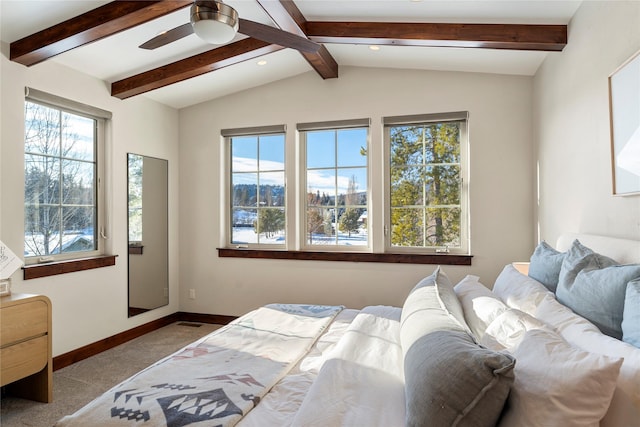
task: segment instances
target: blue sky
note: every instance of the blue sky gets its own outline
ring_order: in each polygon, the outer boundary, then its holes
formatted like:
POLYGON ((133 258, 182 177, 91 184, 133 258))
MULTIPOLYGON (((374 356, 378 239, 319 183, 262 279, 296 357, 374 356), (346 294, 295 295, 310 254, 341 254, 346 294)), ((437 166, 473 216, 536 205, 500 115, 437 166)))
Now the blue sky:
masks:
MULTIPOLYGON (((335 195, 337 186, 339 194, 346 194, 350 178, 355 177, 359 191, 366 191, 367 185, 367 157, 360 154, 361 147, 367 148, 367 128, 354 128, 335 131, 331 130, 313 131, 307 132, 307 191, 325 193, 329 195, 335 195)), ((232 141, 233 172, 254 172, 259 169, 263 174, 261 182, 270 181, 269 184, 282 184, 284 180, 284 166, 285 138, 284 134, 266 136, 234 137, 232 141), (274 173, 264 174, 265 171, 274 171, 274 173)), ((235 174, 234 183, 255 183, 256 175, 252 173, 235 174)))

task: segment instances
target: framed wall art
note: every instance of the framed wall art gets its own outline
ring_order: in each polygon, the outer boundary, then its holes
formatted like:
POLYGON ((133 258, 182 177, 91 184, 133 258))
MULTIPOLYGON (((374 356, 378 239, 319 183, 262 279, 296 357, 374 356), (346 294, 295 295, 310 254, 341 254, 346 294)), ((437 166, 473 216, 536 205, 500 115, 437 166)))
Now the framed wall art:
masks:
POLYGON ((610 127, 611 135, 611 158, 613 178, 613 195, 640 195, 640 51, 638 51, 609 76, 610 127))

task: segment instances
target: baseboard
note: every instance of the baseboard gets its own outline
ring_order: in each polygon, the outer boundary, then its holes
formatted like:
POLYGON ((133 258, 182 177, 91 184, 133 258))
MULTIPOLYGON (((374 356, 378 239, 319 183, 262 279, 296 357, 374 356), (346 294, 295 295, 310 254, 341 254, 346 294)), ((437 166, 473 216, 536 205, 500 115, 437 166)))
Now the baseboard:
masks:
POLYGON ((190 313, 186 312, 178 312, 179 320, 182 321, 194 322, 225 325, 229 323, 237 318, 236 316, 216 315, 208 314, 190 313))
POLYGON ((226 325, 237 317, 230 316, 181 312, 177 312, 155 320, 90 344, 84 346, 53 358, 53 371, 57 370, 100 353, 160 328, 179 321, 197 322, 226 325))

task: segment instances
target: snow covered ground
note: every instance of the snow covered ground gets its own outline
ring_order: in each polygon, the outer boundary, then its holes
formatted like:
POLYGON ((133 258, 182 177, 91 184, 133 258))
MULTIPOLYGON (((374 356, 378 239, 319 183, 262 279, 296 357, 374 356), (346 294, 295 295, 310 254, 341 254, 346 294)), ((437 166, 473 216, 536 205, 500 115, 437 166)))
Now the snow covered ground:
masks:
MULTIPOLYGON (((335 245, 333 244, 352 246, 367 246, 367 229, 360 229, 358 234, 352 233, 350 238, 347 233, 338 233, 338 238, 336 244, 336 237, 317 234, 313 234, 313 245, 335 245)), ((234 244, 241 244, 258 243, 258 236, 254 231, 253 227, 234 227, 233 232, 233 240, 234 244)), ((267 244, 285 244, 285 234, 279 234, 268 237, 263 232, 260 236, 260 243, 267 244)))

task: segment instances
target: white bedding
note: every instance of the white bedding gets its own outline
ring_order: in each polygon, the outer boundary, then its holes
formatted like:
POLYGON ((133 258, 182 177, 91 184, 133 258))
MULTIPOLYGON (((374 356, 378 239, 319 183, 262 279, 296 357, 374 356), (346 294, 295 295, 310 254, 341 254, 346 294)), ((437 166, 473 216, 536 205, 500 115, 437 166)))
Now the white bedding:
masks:
POLYGON ((401 308, 376 306, 363 309, 356 317, 328 358, 306 396, 300 409, 293 419, 292 425, 297 427, 356 426, 403 426, 405 418, 403 356, 399 338, 401 308))
POLYGON ((308 352, 342 309, 342 307, 299 305, 267 305, 251 312, 189 346, 145 369, 107 392, 74 414, 59 421, 56 426, 128 426, 141 422, 146 426, 208 426, 215 425, 233 426, 258 403, 271 388, 286 375, 308 352))
MULTIPOLYGON (((573 346, 597 354, 620 358, 623 360, 614 393, 608 409, 600 423, 600 427, 633 427, 640 426, 640 349, 629 344, 601 333, 595 325, 564 306, 542 285, 527 276, 528 263, 516 263, 507 266, 496 282, 494 289, 504 301, 513 307, 520 309, 545 322, 559 333, 573 346)), ((559 237, 555 246, 558 251, 566 251, 576 239, 594 251, 610 257, 618 262, 627 264, 640 263, 640 241, 587 234, 573 233, 564 233, 559 237)))
MULTIPOLYGON (((301 306, 293 305, 270 305, 250 313, 153 365, 115 387, 74 414, 59 421, 57 427, 97 425, 104 426, 140 425, 151 426, 165 425, 267 427, 302 426, 404 426, 405 413, 403 364, 399 336, 401 308, 377 306, 357 310, 320 306, 323 316, 316 318, 292 314, 301 306), (209 402, 207 396, 189 396, 202 392, 197 390, 182 391, 179 385, 194 384, 199 380, 225 376, 222 382, 233 381, 228 371, 229 361, 235 373, 250 371, 252 376, 236 375, 237 379, 247 382, 252 391, 251 399, 260 398, 259 405, 240 397, 240 402, 249 402, 239 409, 244 413, 222 414, 228 402, 209 402), (187 416, 175 417, 163 402, 155 402, 166 396, 150 391, 158 384, 170 384, 177 390, 171 393, 171 405, 187 416), (129 405, 114 412, 115 407, 126 400, 129 405), (258 383, 265 385, 264 390, 255 388, 258 383), (138 402, 135 398, 142 395, 146 397, 138 402)), ((237 393, 246 397, 246 390, 242 386, 237 393)), ((236 384, 225 384, 225 393, 233 395, 227 388, 236 384)))
POLYGON ((277 383, 255 408, 246 415, 236 426, 242 427, 289 426, 295 414, 298 410, 309 388, 315 379, 320 369, 325 361, 358 313, 358 310, 345 309, 340 312, 324 334, 320 337, 307 355, 291 370, 290 374, 277 383))
MULTIPOLYGON (((182 426, 299 427, 352 426, 383 427, 404 426, 406 417, 404 363, 400 339, 402 307, 373 306, 358 310, 327 306, 269 305, 253 311, 126 380, 72 415, 62 419, 56 426, 153 426, 157 425, 182 426)), ((640 427, 640 349, 593 331, 585 332, 584 319, 572 320, 553 306, 557 300, 543 286, 509 265, 494 286, 510 309, 517 308, 545 322, 570 344, 587 351, 624 359, 610 406, 599 427, 640 427)), ((464 311, 478 309, 475 324, 485 330, 491 324, 501 330, 511 326, 494 324, 500 316, 484 319, 485 311, 477 303, 482 299, 499 298, 486 288, 476 291, 482 285, 476 276, 459 284, 457 291, 464 311)), ((640 248, 637 242, 627 242, 625 253, 640 248)), ((631 261, 640 262, 640 253, 629 255, 631 261)), ((568 427, 567 423, 544 426, 568 427)), ((502 308, 499 313, 509 314, 502 308)))

